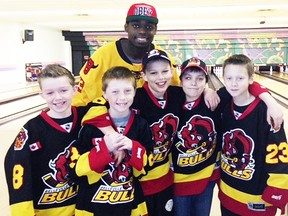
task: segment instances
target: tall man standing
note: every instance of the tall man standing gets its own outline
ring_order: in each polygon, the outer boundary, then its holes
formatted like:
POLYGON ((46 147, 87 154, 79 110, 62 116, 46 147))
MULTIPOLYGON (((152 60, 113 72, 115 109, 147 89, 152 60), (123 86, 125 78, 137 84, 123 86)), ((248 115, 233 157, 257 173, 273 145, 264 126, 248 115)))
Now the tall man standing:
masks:
MULTIPOLYGON (((116 41, 110 43, 100 48, 95 52, 93 54, 80 71, 80 82, 78 88, 78 92, 75 96, 73 102, 74 106, 81 106, 89 103, 102 94, 102 87, 101 80, 103 75, 109 68, 117 66, 123 66, 133 71, 134 74, 137 80, 137 87, 141 87, 144 82, 141 76, 142 67, 141 65, 142 57, 149 51, 155 49, 162 49, 152 43, 152 42, 157 31, 158 20, 156 10, 153 6, 143 3, 138 3, 130 6, 130 7, 127 13, 126 22, 124 26, 125 32, 127 32, 128 36, 127 38, 122 38, 116 41)), ((180 82, 177 73, 174 59, 170 54, 169 56, 173 66, 174 72, 171 85, 179 85, 180 82)))

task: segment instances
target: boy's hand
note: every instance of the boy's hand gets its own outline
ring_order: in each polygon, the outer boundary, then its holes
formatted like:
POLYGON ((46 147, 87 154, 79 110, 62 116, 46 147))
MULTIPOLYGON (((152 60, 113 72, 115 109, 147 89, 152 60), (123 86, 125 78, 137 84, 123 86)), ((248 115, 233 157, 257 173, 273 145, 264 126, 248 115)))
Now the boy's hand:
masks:
POLYGON ((270 104, 267 108, 267 122, 272 126, 275 131, 278 131, 280 128, 283 122, 283 117, 284 115, 282 110, 278 103, 276 102, 277 103, 270 104))
POLYGON ((132 140, 125 136, 123 136, 123 140, 120 142, 115 144, 115 148, 118 150, 126 150, 131 151, 132 149, 132 140))
POLYGON ((125 151, 123 150, 115 150, 113 151, 114 165, 115 167, 119 167, 118 166, 122 161, 125 157, 126 155, 125 156, 125 151))
POLYGON ((220 102, 220 99, 217 93, 213 90, 209 88, 205 88, 204 93, 204 97, 205 103, 208 108, 213 111, 215 110, 220 102))
POLYGON ((121 143, 123 139, 123 136, 120 134, 114 131, 113 133, 107 134, 104 136, 104 140, 108 149, 109 152, 113 152, 115 150, 115 146, 117 143, 121 143))
POLYGON ((105 135, 104 138, 105 142, 109 152, 113 153, 114 163, 115 167, 116 167, 121 163, 125 156, 125 154, 124 150, 118 150, 119 146, 121 146, 125 145, 125 136, 114 131, 115 132, 105 135))
POLYGON ((121 142, 115 143, 114 146, 115 149, 113 153, 114 155, 115 163, 115 167, 117 167, 122 161, 126 155, 124 150, 132 151, 132 140, 126 137, 127 136, 122 136, 123 140, 122 138, 121 142))
POLYGON ((280 128, 283 122, 283 117, 284 115, 282 110, 280 106, 277 102, 269 93, 265 92, 259 95, 260 99, 264 101, 267 107, 267 121, 272 127, 275 131, 278 131, 280 128))

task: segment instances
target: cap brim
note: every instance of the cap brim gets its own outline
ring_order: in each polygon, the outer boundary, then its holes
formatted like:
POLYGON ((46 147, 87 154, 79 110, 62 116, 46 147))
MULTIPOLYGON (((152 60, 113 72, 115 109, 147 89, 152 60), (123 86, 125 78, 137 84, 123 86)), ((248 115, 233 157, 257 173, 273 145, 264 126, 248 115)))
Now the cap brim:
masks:
POLYGON ((158 19, 153 17, 145 16, 128 16, 126 19, 127 22, 132 21, 145 20, 153 23, 158 24, 158 19))
POLYGON ((158 56, 153 56, 148 59, 144 62, 143 62, 142 66, 142 70, 144 71, 148 63, 152 61, 152 60, 156 60, 159 59, 166 60, 171 66, 171 62, 170 59, 163 56, 156 55, 158 56))
POLYGON ((208 75, 207 71, 206 71, 201 67, 197 65, 190 65, 186 67, 181 71, 181 73, 180 78, 185 71, 186 70, 189 68, 193 68, 194 67, 199 69, 206 75, 208 75))

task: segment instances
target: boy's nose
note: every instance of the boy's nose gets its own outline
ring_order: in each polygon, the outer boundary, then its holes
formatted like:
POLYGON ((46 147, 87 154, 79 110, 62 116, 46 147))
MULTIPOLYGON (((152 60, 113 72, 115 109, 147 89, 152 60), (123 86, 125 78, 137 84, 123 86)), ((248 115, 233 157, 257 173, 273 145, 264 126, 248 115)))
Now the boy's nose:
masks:
POLYGON ((57 99, 62 98, 61 93, 60 95, 57 91, 55 94, 55 98, 57 99))
POLYGON ((235 86, 237 85, 237 82, 234 78, 232 81, 232 85, 235 86))

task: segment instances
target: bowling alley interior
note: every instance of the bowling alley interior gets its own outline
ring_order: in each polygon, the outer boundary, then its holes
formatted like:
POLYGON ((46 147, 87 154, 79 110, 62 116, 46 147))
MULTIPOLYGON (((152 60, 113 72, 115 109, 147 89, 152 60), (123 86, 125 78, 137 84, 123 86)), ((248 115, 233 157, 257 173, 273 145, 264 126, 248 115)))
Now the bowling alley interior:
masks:
MULTIPOLYGON (((24 1, 8 0, 0 0, 0 6, 0 48, 0 141, 0 158, 1 162, 0 171, 1 184, 0 215, 10 216, 9 198, 4 169, 4 158, 20 129, 28 120, 38 115, 42 110, 47 108, 45 101, 39 94, 40 90, 37 80, 37 74, 49 64, 59 64, 65 67, 73 73, 78 84, 79 82, 81 69, 89 59, 93 53, 104 45, 128 36, 124 29, 126 14, 130 5, 143 2, 154 5, 157 11, 159 21, 153 43, 170 53, 174 57, 178 75, 180 74, 180 66, 183 61, 192 57, 197 57, 206 63, 208 72, 208 87, 217 90, 224 86, 222 64, 230 56, 234 54, 244 54, 254 61, 254 80, 267 89, 277 102, 284 115, 284 130, 288 138, 288 0, 270 1, 266 0, 220 1, 205 0, 197 2, 187 0, 173 1, 145 1, 117 0, 76 0, 42 1, 30 0, 24 1)), ((221 216, 217 185, 214 190, 213 201, 210 216, 221 216)), ((281 215, 279 210, 276 215, 281 215)), ((288 215, 287 211, 284 215, 288 215)))

